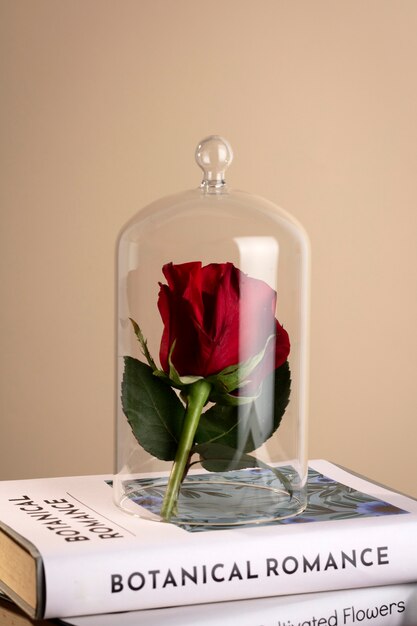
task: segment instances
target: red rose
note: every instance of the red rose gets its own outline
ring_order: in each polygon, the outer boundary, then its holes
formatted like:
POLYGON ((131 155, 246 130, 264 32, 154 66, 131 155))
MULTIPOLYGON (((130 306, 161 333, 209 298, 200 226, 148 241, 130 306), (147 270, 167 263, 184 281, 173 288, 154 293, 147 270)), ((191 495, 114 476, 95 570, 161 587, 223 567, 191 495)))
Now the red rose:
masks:
POLYGON ((169 373, 169 355, 175 340, 171 360, 180 376, 201 376, 205 378, 218 373, 228 366, 239 364, 258 354, 264 349, 269 337, 275 333, 275 360, 273 356, 274 344, 270 341, 262 362, 258 365, 256 378, 262 378, 287 360, 290 349, 289 335, 275 318, 276 292, 263 281, 248 277, 231 263, 211 264, 202 267, 201 262, 192 262, 176 265, 168 263, 162 268, 168 284, 160 284, 158 306, 164 326, 160 349, 160 363, 165 372, 169 373))

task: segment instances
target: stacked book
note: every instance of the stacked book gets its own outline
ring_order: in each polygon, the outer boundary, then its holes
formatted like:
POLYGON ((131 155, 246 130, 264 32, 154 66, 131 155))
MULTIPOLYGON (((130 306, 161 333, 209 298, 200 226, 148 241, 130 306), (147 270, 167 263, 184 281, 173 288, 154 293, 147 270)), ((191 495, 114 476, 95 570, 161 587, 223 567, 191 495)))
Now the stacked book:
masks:
POLYGON ((79 626, 195 626, 329 626, 354 625, 417 626, 417 502, 325 461, 311 461, 309 467, 308 508, 297 517, 272 523, 232 528, 182 527, 173 524, 150 522, 123 513, 113 503, 110 476, 94 476, 8 481, 0 482, 0 589, 5 594, 0 603, 0 624, 29 624, 42 619, 49 623, 79 626))

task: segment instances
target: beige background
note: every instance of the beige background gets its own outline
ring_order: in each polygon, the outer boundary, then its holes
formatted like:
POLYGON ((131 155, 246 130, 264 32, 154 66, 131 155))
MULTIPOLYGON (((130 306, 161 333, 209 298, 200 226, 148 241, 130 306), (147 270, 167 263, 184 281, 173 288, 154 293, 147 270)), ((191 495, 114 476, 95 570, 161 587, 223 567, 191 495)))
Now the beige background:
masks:
POLYGON ((1 106, 0 377, 1 391, 0 479, 112 471, 114 395, 114 246, 117 232, 132 214, 155 198, 200 184, 200 174, 192 159, 196 143, 209 133, 224 134, 234 146, 235 158, 229 177, 230 184, 267 197, 294 214, 309 231, 313 250, 310 456, 329 458, 417 496, 416 438, 417 434, 417 122, 417 2, 413 0, 211 0, 2 0, 0 22, 1 106))

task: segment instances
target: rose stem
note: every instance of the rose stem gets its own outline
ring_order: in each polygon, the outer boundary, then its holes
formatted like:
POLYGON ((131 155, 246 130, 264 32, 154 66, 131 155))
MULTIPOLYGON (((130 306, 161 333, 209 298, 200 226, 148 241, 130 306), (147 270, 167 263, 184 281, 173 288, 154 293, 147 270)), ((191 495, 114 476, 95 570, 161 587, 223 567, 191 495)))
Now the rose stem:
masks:
POLYGON ((176 455, 167 486, 161 510, 161 516, 168 522, 170 518, 177 499, 179 490, 187 463, 203 408, 209 396, 211 389, 211 384, 202 379, 190 385, 187 392, 187 407, 176 455))

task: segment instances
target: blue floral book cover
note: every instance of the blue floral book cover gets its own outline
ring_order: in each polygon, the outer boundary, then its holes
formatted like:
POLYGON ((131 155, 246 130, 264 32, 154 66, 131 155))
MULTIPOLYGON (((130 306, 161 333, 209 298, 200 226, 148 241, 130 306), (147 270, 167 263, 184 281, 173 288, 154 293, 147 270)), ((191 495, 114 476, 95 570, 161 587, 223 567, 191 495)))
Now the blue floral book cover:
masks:
MULTIPOLYGON (((310 467, 308 474, 308 504, 304 512, 296 516, 262 525, 300 524, 320 521, 341 520, 357 518, 406 514, 407 511, 376 497, 340 482, 336 479, 325 475, 310 467)), ((143 495, 133 498, 137 505, 157 514, 160 508, 164 492, 164 487, 155 486, 155 480, 151 478, 141 478, 131 482, 138 486, 147 487, 142 491, 143 495)), ((189 479, 196 483, 202 483, 200 489, 183 490, 180 503, 183 513, 182 517, 186 519, 187 502, 188 498, 195 498, 198 492, 201 500, 201 508, 205 505, 210 509, 210 497, 218 496, 218 492, 214 493, 215 485, 212 481, 207 488, 204 474, 194 474, 189 479)), ((272 482, 277 479, 266 470, 258 469, 224 472, 223 481, 231 481, 238 483, 258 482, 263 485, 268 481, 272 482), (248 473, 252 474, 249 481, 247 476, 248 473), (240 478, 243 472, 246 479, 240 478)), ((208 523, 199 525, 183 523, 179 525, 189 531, 194 532, 224 529, 230 528, 229 524, 222 527, 221 520, 214 527, 208 523)), ((141 493, 140 489, 130 489, 133 493, 141 493)), ((222 483, 219 483, 219 492, 222 488, 222 483)))

